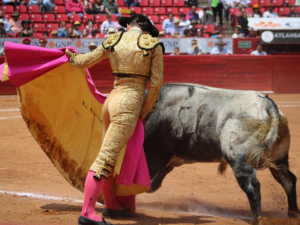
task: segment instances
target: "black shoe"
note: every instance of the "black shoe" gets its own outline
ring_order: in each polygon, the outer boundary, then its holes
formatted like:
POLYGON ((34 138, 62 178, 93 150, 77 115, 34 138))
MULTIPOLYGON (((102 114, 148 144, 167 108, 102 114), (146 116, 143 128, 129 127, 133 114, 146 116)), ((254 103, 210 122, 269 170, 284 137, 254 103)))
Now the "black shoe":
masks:
POLYGON ((124 217, 122 218, 127 217, 134 217, 134 213, 132 213, 130 209, 118 210, 113 210, 105 208, 104 208, 102 212, 102 216, 104 217, 115 218, 124 217))
POLYGON ((80 215, 79 219, 78 220, 78 225, 114 225, 110 223, 105 221, 103 217, 102 219, 103 221, 101 222, 89 219, 80 215))

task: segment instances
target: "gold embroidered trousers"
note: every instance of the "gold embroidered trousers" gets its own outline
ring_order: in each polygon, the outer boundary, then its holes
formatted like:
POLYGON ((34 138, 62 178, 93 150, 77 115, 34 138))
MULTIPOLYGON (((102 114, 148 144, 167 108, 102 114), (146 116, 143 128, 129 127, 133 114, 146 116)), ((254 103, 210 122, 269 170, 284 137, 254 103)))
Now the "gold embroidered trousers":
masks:
POLYGON ((107 179, 112 169, 115 165, 118 154, 131 137, 135 129, 143 103, 145 90, 147 81, 147 78, 121 77, 116 77, 114 88, 109 96, 106 100, 103 106, 102 116, 103 120, 103 128, 102 145, 99 154, 89 170, 96 172, 94 176, 99 179, 101 179, 101 175, 107 179))

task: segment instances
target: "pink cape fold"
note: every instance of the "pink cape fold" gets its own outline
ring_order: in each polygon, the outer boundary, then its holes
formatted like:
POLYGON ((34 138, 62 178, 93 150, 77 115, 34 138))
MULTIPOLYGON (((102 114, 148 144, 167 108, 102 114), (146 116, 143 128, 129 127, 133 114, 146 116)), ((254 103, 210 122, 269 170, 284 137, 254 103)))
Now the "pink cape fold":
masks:
MULTIPOLYGON (((65 56, 64 51, 66 48, 56 49, 50 49, 8 42, 5 42, 5 48, 6 60, 8 67, 8 76, 10 80, 17 88, 31 81, 61 65, 68 62, 68 57, 65 56)), ((151 187, 151 182, 145 155, 143 150, 144 132, 143 122, 139 119, 134 133, 128 143, 118 179, 118 183, 131 187, 133 183, 140 185, 151 187)), ((99 103, 103 104, 107 96, 97 90, 89 73, 88 69, 86 69, 86 80, 89 88, 94 97, 96 98, 99 103)), ((67 49, 77 52, 72 46, 68 46, 67 49)), ((4 65, 3 63, 0 67, 2 76, 4 65)))

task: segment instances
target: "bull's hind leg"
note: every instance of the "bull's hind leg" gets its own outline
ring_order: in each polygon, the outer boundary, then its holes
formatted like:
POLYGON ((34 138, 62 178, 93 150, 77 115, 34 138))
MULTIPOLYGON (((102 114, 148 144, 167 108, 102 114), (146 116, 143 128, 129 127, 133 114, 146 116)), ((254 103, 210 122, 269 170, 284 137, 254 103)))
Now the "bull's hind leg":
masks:
POLYGON ((240 161, 238 162, 230 163, 234 172, 234 174, 237 180, 239 185, 247 195, 249 203, 250 203, 253 224, 261 224, 259 223, 259 219, 261 216, 261 199, 260 188, 260 184, 256 176, 256 172, 253 168, 246 165, 246 162, 242 162, 240 161))
POLYGON ((277 170, 273 168, 269 168, 272 174, 276 181, 280 183, 284 189, 287 195, 288 201, 288 214, 290 218, 296 218, 300 219, 300 212, 297 205, 297 204, 296 183, 297 179, 295 175, 289 170, 289 166, 287 156, 286 159, 280 165, 279 169, 277 170))

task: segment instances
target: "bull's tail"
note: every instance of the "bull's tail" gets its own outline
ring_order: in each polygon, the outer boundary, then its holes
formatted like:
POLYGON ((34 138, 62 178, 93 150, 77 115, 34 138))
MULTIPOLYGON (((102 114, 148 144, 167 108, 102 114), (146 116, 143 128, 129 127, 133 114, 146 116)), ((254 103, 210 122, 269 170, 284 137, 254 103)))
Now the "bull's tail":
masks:
MULTIPOLYGON (((266 104, 266 110, 270 117, 270 121, 267 134, 264 140, 259 141, 259 138, 257 139, 259 143, 255 149, 250 149, 247 156, 247 163, 257 170, 261 170, 270 167, 277 168, 277 167, 272 161, 270 157, 266 157, 264 153, 266 152, 264 151, 271 151, 275 143, 278 136, 278 130, 280 119, 280 114, 278 109, 276 105, 273 100, 266 96, 264 100, 267 101, 266 104)), ((257 133, 261 133, 259 129, 257 133)))

